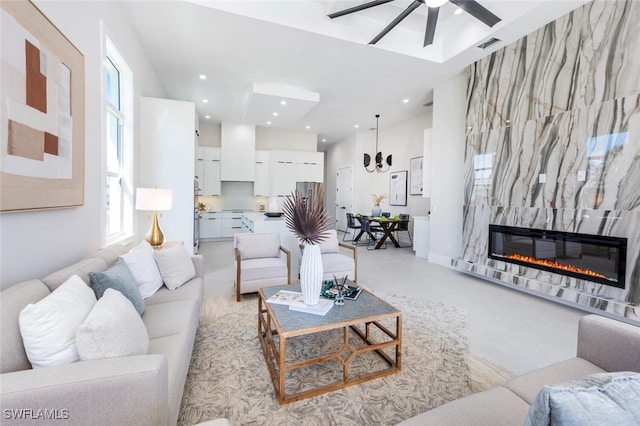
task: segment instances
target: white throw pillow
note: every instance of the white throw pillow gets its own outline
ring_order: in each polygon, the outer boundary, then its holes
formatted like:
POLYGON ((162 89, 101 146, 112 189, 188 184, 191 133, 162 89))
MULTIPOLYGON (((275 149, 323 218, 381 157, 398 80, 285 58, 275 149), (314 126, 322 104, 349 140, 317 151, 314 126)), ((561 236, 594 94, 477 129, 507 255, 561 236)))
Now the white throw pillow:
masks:
POLYGON ((186 249, 183 245, 178 245, 172 248, 155 252, 155 258, 163 280, 166 286, 171 290, 175 290, 196 275, 195 267, 186 249))
POLYGON ((146 240, 143 241, 128 253, 120 256, 126 263, 134 277, 139 288, 141 294, 144 299, 152 296, 163 286, 163 281, 154 258, 154 250, 146 240))
POLYGON ((80 360, 78 353, 75 339, 77 329, 87 316, 96 302, 95 294, 77 275, 73 275, 65 282, 50 294, 35 304, 29 304, 19 314, 19 325, 26 354, 33 368, 72 363, 80 360))
POLYGON ((76 335, 77 346, 80 359, 84 361, 135 355, 147 354, 149 345, 149 337, 143 321, 133 305, 127 298, 118 291, 113 289, 107 289, 95 305, 83 323, 78 327, 76 335))

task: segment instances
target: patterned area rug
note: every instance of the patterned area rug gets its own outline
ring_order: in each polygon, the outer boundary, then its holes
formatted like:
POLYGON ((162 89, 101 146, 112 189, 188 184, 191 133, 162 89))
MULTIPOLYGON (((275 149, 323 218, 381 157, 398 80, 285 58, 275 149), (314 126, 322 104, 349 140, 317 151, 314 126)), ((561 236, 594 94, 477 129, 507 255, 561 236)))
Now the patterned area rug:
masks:
MULTIPOLYGON (((401 373, 370 381, 304 400, 280 406, 277 401, 263 354, 257 336, 257 299, 244 298, 241 304, 230 304, 222 298, 207 299, 197 336, 182 403, 179 425, 189 425, 224 416, 233 425, 392 425, 422 412, 471 393, 477 385, 470 377, 468 341, 466 327, 466 313, 463 309, 434 302, 414 300, 397 296, 381 296, 388 302, 403 312, 403 348, 401 373)), ((286 383, 304 387, 310 381, 322 381, 333 373, 330 367, 323 366, 307 373, 302 377, 294 377, 286 383)), ((319 349, 317 342, 321 340, 325 350, 341 338, 325 334, 311 345, 301 339, 291 356, 308 355, 310 348, 319 349)), ((372 360, 364 360, 360 368, 366 368, 372 360)))

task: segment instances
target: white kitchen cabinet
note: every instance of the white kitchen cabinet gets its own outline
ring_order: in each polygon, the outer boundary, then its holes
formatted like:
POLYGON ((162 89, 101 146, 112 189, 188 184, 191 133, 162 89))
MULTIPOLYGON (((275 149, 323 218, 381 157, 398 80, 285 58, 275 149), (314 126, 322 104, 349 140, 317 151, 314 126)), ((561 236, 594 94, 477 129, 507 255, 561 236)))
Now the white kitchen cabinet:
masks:
POLYGON ((323 152, 302 151, 272 150, 269 164, 270 192, 270 196, 283 196, 290 195, 295 189, 296 182, 318 182, 322 183, 324 180, 324 156, 323 152))
POLYGON ((222 220, 221 213, 217 212, 201 212, 200 227, 200 239, 218 238, 222 237, 222 220))
POLYGON ((234 234, 243 232, 242 229, 242 212, 232 212, 226 211, 221 213, 222 217, 222 237, 233 237, 234 234))
POLYGON ((254 196, 270 196, 270 167, 269 163, 270 155, 270 151, 258 150, 256 152, 255 174, 254 189, 254 196))
POLYGON ((223 122, 221 125, 221 180, 226 181, 255 181, 255 126, 223 122))
POLYGON ((221 185, 220 170, 221 166, 220 157, 220 148, 212 147, 198 147, 197 151, 197 155, 195 170, 195 175, 197 176, 200 188, 199 195, 210 196, 221 196, 221 185))

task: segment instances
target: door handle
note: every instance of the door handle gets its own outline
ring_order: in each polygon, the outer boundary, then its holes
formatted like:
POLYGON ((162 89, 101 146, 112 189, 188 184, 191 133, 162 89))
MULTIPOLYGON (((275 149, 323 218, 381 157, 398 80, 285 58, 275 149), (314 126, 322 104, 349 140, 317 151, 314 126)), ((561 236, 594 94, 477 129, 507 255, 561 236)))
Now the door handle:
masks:
POLYGON ((342 208, 341 206, 341 209, 345 209, 347 208, 343 206, 342 208))

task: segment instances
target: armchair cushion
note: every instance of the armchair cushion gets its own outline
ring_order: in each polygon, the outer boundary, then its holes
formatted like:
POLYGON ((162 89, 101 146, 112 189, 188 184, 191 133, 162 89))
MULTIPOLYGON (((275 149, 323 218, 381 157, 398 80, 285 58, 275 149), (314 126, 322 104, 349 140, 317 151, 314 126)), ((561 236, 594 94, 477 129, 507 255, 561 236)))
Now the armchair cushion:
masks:
POLYGON ((260 258, 256 259, 248 259, 241 262, 241 274, 243 282, 258 280, 264 280, 272 278, 283 278, 284 280, 283 284, 286 284, 287 272, 287 266, 285 262, 278 258, 260 258))
POLYGON ((349 279, 354 280, 353 274, 355 266, 354 258, 353 257, 335 253, 330 253, 326 254, 322 254, 322 261, 324 274, 323 279, 332 279, 335 274, 339 279, 349 274, 349 279))
POLYGON ((279 258, 280 253, 280 237, 278 233, 255 233, 251 234, 234 234, 234 246, 240 251, 241 260, 261 258, 279 258))
POLYGON ((336 230, 332 229, 325 232, 325 240, 319 243, 321 254, 334 253, 339 253, 339 242, 337 236, 336 230))

